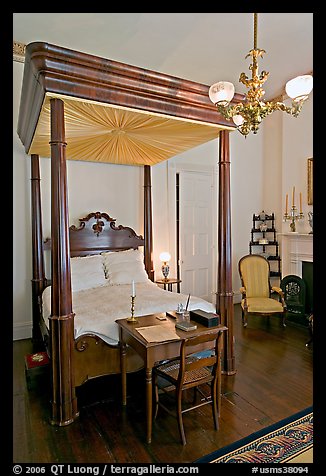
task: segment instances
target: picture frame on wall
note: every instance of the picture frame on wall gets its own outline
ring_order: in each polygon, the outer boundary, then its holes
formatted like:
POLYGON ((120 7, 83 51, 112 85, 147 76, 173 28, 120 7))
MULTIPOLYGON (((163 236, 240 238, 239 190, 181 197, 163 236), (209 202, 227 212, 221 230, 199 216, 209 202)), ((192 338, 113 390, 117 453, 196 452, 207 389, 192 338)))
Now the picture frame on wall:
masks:
POLYGON ((313 205, 313 158, 308 158, 307 163, 307 201, 308 205, 313 205))

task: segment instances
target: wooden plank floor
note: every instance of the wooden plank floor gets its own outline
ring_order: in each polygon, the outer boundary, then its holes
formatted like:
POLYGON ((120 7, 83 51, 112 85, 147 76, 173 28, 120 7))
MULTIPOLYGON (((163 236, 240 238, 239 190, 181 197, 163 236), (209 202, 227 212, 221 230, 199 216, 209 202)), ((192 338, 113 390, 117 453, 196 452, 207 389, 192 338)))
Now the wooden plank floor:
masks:
POLYGON ((13 345, 14 366, 13 393, 13 462, 18 463, 188 463, 312 405, 313 401, 313 345, 305 346, 309 338, 308 329, 290 324, 284 329, 277 318, 250 317, 247 329, 242 328, 239 305, 235 305, 235 333, 236 375, 222 377, 222 403, 219 431, 214 431, 210 405, 202 407, 183 416, 187 442, 185 448, 180 442, 176 420, 161 411, 153 425, 153 437, 150 446, 146 442, 145 409, 145 378, 142 372, 128 376, 128 407, 122 410, 119 375, 94 380, 79 388, 77 393, 80 412, 80 416, 73 424, 66 427, 58 427, 49 425, 50 405, 50 395, 47 374, 32 378, 31 388, 27 390, 24 372, 24 355, 33 351, 30 340, 15 341, 13 345))

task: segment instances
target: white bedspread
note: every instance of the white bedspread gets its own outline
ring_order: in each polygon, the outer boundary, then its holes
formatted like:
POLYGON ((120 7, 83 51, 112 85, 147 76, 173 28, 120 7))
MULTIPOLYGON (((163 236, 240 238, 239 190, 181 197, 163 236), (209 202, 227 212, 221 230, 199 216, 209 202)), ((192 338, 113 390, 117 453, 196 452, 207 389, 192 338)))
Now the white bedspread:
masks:
MULTIPOLYGON (((116 344, 118 341, 118 327, 115 320, 121 318, 126 318, 130 316, 131 300, 131 286, 129 285, 106 285, 76 292, 72 294, 73 311, 75 314, 75 338, 87 333, 92 333, 97 335, 109 344, 116 344)), ((158 287, 155 283, 148 281, 148 283, 136 283, 135 316, 164 312, 177 309, 177 304, 182 302, 185 307, 188 296, 186 295, 164 290, 158 287)), ((201 309, 210 312, 215 312, 215 308, 213 304, 197 297, 191 295, 189 303, 188 310, 197 309, 201 309)), ((51 288, 47 287, 43 293, 43 317, 47 325, 51 310, 51 288)))

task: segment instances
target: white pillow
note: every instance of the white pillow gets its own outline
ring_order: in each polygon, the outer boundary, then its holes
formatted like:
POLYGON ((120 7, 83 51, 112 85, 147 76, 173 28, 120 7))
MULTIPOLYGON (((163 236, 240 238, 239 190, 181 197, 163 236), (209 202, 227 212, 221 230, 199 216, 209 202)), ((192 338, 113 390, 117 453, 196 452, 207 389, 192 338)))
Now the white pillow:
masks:
POLYGON ((104 259, 104 267, 106 268, 110 266, 112 264, 125 262, 136 261, 142 261, 143 263, 144 258, 143 253, 138 249, 128 249, 128 250, 112 252, 106 252, 102 253, 102 255, 104 259))
POLYGON ((104 261, 104 265, 106 277, 111 285, 122 284, 131 284, 134 279, 135 282, 148 282, 148 276, 144 264, 144 258, 142 252, 139 250, 128 250, 124 251, 103 253, 104 261))
POLYGON ((103 258, 101 255, 89 255, 91 256, 79 257, 74 257, 70 259, 71 271, 72 291, 78 291, 82 290, 96 287, 108 284, 105 276, 103 258))

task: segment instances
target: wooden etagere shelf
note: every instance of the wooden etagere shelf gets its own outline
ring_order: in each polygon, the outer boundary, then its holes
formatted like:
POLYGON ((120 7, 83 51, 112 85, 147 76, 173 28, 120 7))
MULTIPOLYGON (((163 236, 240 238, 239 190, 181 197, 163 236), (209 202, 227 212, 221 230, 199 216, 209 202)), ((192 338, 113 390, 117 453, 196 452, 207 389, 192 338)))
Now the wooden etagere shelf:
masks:
POLYGON ((266 257, 270 262, 270 266, 271 270, 270 275, 272 277, 281 277, 281 259, 279 255, 279 244, 276 238, 275 219, 275 213, 267 214, 263 211, 259 214, 253 214, 253 225, 251 231, 251 239, 249 243, 249 250, 250 254, 258 254, 266 257))

